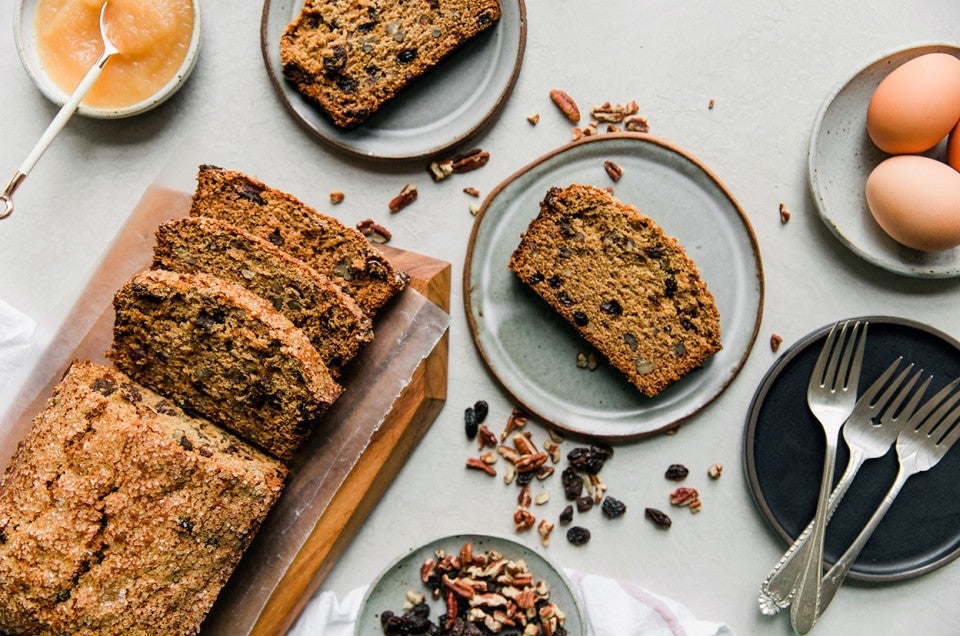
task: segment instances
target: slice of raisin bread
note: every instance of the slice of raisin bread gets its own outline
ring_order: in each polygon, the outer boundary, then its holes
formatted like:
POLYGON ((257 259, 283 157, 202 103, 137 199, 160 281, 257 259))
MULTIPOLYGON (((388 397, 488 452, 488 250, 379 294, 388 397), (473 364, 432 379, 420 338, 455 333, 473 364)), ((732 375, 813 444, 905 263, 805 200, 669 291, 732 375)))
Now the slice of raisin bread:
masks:
POLYGON ((668 236, 652 220, 599 188, 576 184, 563 189, 551 188, 542 202, 539 214, 531 223, 509 262, 510 269, 558 312, 643 393, 652 397, 703 363, 710 356, 721 349, 719 315, 714 299, 700 276, 696 266, 676 240, 668 236))
POLYGON ((361 233, 333 218, 319 213, 290 195, 272 188, 242 173, 206 165, 200 167, 197 188, 192 200, 191 215, 212 217, 231 223, 268 241, 328 277, 354 299, 367 315, 371 316, 406 285, 408 277, 391 265, 381 252, 372 246, 361 233))
POLYGON ((436 66, 439 62, 499 20, 501 13, 499 0, 340 0, 334 3, 323 0, 307 0, 299 14, 288 26, 280 40, 280 52, 284 75, 300 92, 320 106, 338 127, 348 128, 360 125, 414 80, 436 66))
POLYGON ((248 440, 281 459, 289 460, 319 415, 338 398, 342 389, 331 377, 320 356, 304 334, 269 303, 241 286, 210 275, 148 270, 128 281, 113 297, 116 316, 113 347, 108 355, 119 368, 137 381, 248 440))
POLYGON ((286 470, 282 464, 208 422, 185 415, 179 408, 114 369, 79 360, 73 364, 36 417, 0 482, 0 633, 112 635, 117 634, 197 634, 206 614, 281 491, 286 470))
POLYGON ((153 268, 191 273, 208 273, 237 283, 267 300, 306 334, 333 374, 338 375, 342 366, 373 338, 371 321, 351 298, 324 276, 265 240, 227 222, 205 217, 186 217, 161 224, 157 232, 153 268))

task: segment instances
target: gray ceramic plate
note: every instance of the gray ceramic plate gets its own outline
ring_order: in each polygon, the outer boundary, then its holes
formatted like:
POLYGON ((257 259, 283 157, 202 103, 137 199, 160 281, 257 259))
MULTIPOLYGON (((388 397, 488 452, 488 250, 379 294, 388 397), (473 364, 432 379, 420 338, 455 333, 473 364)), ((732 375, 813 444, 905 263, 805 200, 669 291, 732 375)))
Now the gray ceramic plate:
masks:
POLYGON ((762 310, 763 282, 759 250, 751 225, 735 199, 709 170, 685 151, 649 136, 635 133, 609 133, 582 139, 538 159, 497 187, 486 199, 472 230, 464 272, 464 293, 467 318, 476 344, 492 373, 522 406, 541 418, 568 432, 609 440, 630 439, 670 429, 716 398, 737 374, 755 341, 762 310), (589 351, 589 345, 506 268, 510 257, 549 187, 583 183, 604 187, 614 185, 603 168, 605 159, 621 165, 624 175, 615 185, 615 196, 654 219, 668 234, 677 238, 697 265, 717 303, 720 314, 723 349, 699 368, 654 398, 646 398, 612 368, 602 364, 594 373, 575 366, 577 352, 589 351))
POLYGON ((344 130, 335 126, 319 107, 308 101, 283 77, 279 49, 280 38, 285 28, 299 13, 304 0, 265 0, 261 26, 261 47, 268 73, 284 104, 304 127, 325 142, 352 155, 375 159, 409 159, 437 155, 463 142, 483 128, 500 110, 511 92, 522 63, 526 36, 526 14, 523 0, 501 0, 502 16, 498 24, 458 51, 385 106, 378 114, 356 129, 344 130))
MULTIPOLYGON (((867 178, 875 166, 888 156, 873 145, 866 131, 866 111, 871 97, 879 82, 896 68, 911 59, 927 53, 944 52, 960 57, 960 47, 943 44, 931 44, 909 48, 886 55, 868 65, 844 83, 826 100, 815 121, 808 156, 808 178, 814 201, 823 222, 852 251, 872 264, 892 272, 913 277, 946 278, 960 275, 960 248, 933 253, 922 252, 905 247, 888 236, 874 220, 867 206, 864 190, 867 178)), ((925 154, 941 158, 944 151, 942 145, 925 154)))
MULTIPOLYGON (((419 572, 425 558, 434 557, 436 550, 442 549, 448 553, 458 553, 465 543, 472 542, 475 555, 494 549, 509 560, 523 559, 536 580, 544 580, 549 587, 551 600, 566 614, 565 628, 569 634, 585 634, 585 624, 581 607, 567 577, 536 551, 512 540, 493 536, 465 534, 437 539, 406 554, 384 570, 367 592, 361 606, 355 629, 356 636, 383 636, 379 615, 386 609, 401 615, 407 591, 411 590, 425 594, 431 607, 431 617, 435 619, 443 612, 443 601, 430 599, 429 591, 421 582, 419 572)), ((507 636, 511 632, 502 632, 507 636)))

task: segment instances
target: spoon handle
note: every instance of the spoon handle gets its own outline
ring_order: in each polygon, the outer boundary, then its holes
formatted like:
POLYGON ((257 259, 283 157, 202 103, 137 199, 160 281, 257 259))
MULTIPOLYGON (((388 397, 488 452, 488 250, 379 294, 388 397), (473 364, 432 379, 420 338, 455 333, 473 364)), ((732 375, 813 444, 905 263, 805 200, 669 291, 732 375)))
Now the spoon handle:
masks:
POLYGON ((20 166, 18 172, 26 177, 58 134, 63 129, 78 107, 82 100, 99 77, 105 64, 115 52, 105 51, 89 70, 41 136, 37 143, 20 166))

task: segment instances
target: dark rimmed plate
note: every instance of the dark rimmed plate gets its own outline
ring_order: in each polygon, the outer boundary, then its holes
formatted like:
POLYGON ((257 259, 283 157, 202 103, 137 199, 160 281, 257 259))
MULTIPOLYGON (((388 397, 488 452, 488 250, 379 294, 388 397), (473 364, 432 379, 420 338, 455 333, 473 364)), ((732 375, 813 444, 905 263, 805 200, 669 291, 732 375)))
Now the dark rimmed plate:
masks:
POLYGON ((759 251, 752 228, 738 203, 712 172, 689 153, 667 142, 643 134, 623 132, 588 137, 558 149, 534 161, 494 189, 481 206, 470 238, 464 270, 464 303, 471 332, 482 357, 497 380, 524 408, 557 427, 575 434, 614 441, 637 438, 661 432, 692 416, 721 393, 741 368, 755 340, 763 305, 763 279, 759 251), (647 398, 610 366, 603 363, 594 373, 575 366, 577 354, 591 347, 566 323, 507 269, 509 258, 550 187, 582 183, 605 187, 614 185, 603 166, 608 159, 624 169, 614 194, 656 221, 667 234, 678 239, 694 262, 715 298, 720 314, 722 351, 654 398, 647 398))
POLYGON ((354 632, 356 636, 383 636, 379 615, 388 610, 400 615, 408 591, 424 593, 431 608, 431 616, 434 620, 442 613, 444 605, 442 600, 433 600, 420 578, 420 569, 425 559, 435 556, 436 550, 441 549, 450 554, 458 554, 465 543, 472 543, 474 555, 494 550, 508 559, 525 561, 535 580, 545 580, 550 592, 550 598, 566 615, 564 626, 569 634, 586 634, 586 624, 578 598, 565 574, 537 552, 513 540, 489 535, 463 534, 436 539, 407 553, 385 569, 368 590, 361 604, 354 632))
MULTIPOLYGON (((923 252, 906 247, 887 235, 875 221, 867 205, 865 194, 866 180, 873 168, 889 155, 878 149, 869 138, 866 128, 867 106, 876 87, 889 73, 907 61, 924 54, 940 52, 960 57, 960 48, 954 44, 923 44, 889 53, 871 62, 838 87, 825 101, 816 118, 811 137, 808 158, 808 180, 815 205, 823 222, 846 247, 865 260, 883 269, 906 276, 928 278, 944 278, 960 276, 960 247, 937 252, 923 252)), ((945 143, 923 154, 943 159, 945 143)))
MULTIPOLYGON (((763 517, 786 543, 792 543, 814 515, 825 446, 822 429, 806 405, 806 389, 809 377, 831 324, 804 337, 780 356, 759 386, 749 409, 745 437, 745 460, 751 491, 763 517)), ((911 477, 851 569, 850 578, 877 582, 912 578, 943 566, 960 555, 960 450, 954 449, 931 470, 911 477)), ((864 391, 894 359, 901 355, 934 376, 928 396, 960 375, 960 342, 932 327, 910 320, 891 317, 865 317, 869 324, 860 388, 864 391)), ((882 457, 865 463, 827 528, 824 562, 833 563, 859 533, 894 480, 898 465, 895 450, 882 457)), ((836 475, 838 480, 849 456, 846 446, 840 441, 836 475)))
POLYGON ((351 155, 369 159, 395 160, 420 158, 439 154, 463 143, 489 123, 502 108, 512 90, 521 67, 526 42, 526 12, 523 0, 502 0, 500 21, 416 81, 416 85, 404 91, 360 127, 347 130, 336 127, 320 108, 305 98, 283 77, 279 46, 283 30, 298 15, 304 0, 265 0, 261 25, 261 49, 269 76, 281 99, 293 115, 305 128, 324 142, 351 155))

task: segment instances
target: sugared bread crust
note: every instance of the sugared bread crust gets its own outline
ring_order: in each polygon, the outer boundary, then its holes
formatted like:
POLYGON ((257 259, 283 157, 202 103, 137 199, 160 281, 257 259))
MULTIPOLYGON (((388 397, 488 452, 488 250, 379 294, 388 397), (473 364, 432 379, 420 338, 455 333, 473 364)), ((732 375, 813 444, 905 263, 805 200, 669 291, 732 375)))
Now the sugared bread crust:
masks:
POLYGON ((157 231, 154 255, 154 268, 193 273, 207 273, 237 283, 265 299, 306 334, 331 372, 338 376, 340 370, 362 347, 373 339, 372 322, 353 300, 327 278, 265 240, 227 222, 205 217, 185 217, 162 224, 157 231))
POLYGON ((115 319, 113 347, 108 355, 127 375, 187 408, 230 430, 281 459, 289 460, 316 420, 343 390, 331 377, 320 356, 304 334, 264 299, 233 283, 209 275, 149 270, 128 281, 114 296, 115 319))
POLYGON ((190 216, 206 216, 226 221, 266 240, 329 278, 355 300, 367 315, 371 316, 406 285, 407 277, 397 269, 356 230, 345 226, 338 220, 320 213, 288 194, 274 189, 242 173, 205 165, 200 167, 197 179, 198 184, 192 200, 190 216))
POLYGON ((281 490, 286 469, 280 463, 207 422, 187 416, 174 405, 115 370, 87 362, 75 362, 58 385, 15 454, 0 484, 0 634, 194 634, 281 490))
POLYGON ((510 261, 509 268, 560 314, 643 393, 653 397, 697 367, 721 348, 719 314, 714 300, 694 264, 676 240, 664 234, 654 221, 599 188, 575 184, 564 189, 551 188, 542 202, 539 214, 531 223, 510 261))
POLYGON ((284 76, 304 95, 318 104, 338 127, 348 128, 360 125, 414 80, 435 66, 444 58, 499 20, 501 13, 499 0, 307 0, 297 18, 287 27, 279 43, 284 76))

